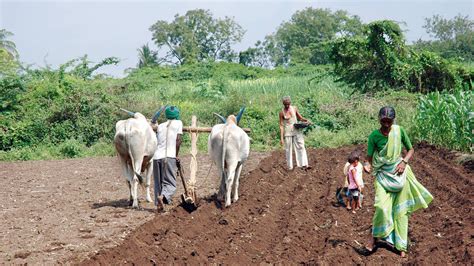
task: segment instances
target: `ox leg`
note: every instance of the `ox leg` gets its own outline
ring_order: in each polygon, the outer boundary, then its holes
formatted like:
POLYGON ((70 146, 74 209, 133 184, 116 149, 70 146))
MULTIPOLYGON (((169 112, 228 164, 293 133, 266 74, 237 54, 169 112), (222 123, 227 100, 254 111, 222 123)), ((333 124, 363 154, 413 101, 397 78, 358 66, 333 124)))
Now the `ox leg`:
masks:
POLYGON ((128 181, 126 181, 129 188, 129 206, 132 206, 133 202, 132 190, 131 183, 131 182, 127 180, 128 181))
POLYGON ((151 175, 153 171, 153 166, 152 162, 150 162, 147 167, 145 171, 146 179, 145 187, 146 193, 146 201, 149 202, 153 202, 150 193, 151 175))
POLYGON ((234 179, 237 166, 237 163, 229 165, 228 164, 227 172, 226 186, 225 196, 226 194, 225 201, 225 207, 227 207, 231 205, 231 197, 232 187, 234 179))
POLYGON ((121 163, 123 174, 125 176, 127 185, 129 189, 129 206, 132 206, 133 202, 132 190, 131 183, 132 179, 133 181, 133 170, 129 163, 126 159, 121 156, 119 156, 121 163))
POLYGON ((217 198, 219 201, 223 201, 225 200, 226 188, 226 170, 224 169, 222 169, 221 174, 221 180, 219 190, 217 197, 217 198))
POLYGON ((233 188, 233 197, 232 202, 234 202, 238 201, 239 198, 238 193, 239 181, 242 168, 242 165, 239 161, 235 174, 233 188))
POLYGON ((137 175, 137 173, 141 174, 141 170, 143 159, 141 158, 139 159, 134 161, 134 165, 133 165, 135 169, 133 169, 134 173, 133 172, 132 187, 132 192, 133 202, 132 206, 133 208, 137 208, 139 207, 138 196, 138 192, 139 178, 137 175))
POLYGON ((133 180, 131 182, 131 192, 133 200, 132 208, 137 208, 139 207, 138 200, 138 183, 139 185, 138 177, 134 176, 133 180))

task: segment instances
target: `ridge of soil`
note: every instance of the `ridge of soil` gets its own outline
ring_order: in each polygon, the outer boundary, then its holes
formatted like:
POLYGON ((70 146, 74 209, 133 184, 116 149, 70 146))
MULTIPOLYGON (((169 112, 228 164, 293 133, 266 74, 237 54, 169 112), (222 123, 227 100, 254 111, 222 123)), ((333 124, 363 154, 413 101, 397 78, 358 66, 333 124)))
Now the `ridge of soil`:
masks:
POLYGON ((201 200, 199 209, 190 214, 181 208, 176 208, 165 214, 157 215, 124 238, 120 245, 101 251, 79 264, 86 265, 132 264, 221 264, 288 263, 317 264, 414 264, 472 264, 474 229, 472 207, 474 176, 472 170, 455 164, 452 153, 424 144, 416 146, 414 158, 409 162, 417 178, 433 195, 434 199, 429 208, 415 212, 411 217, 409 223, 410 246, 407 258, 402 258, 390 248, 380 247, 372 254, 365 254, 363 247, 370 233, 374 199, 373 178, 365 174, 364 179, 365 184, 363 209, 356 214, 349 212, 335 202, 335 190, 342 182, 342 170, 348 154, 355 148, 362 150, 364 146, 308 150, 308 157, 313 168, 307 172, 299 169, 287 172, 283 151, 276 151, 261 161, 258 167, 242 177, 240 184, 240 199, 229 208, 223 210, 213 196, 201 200))

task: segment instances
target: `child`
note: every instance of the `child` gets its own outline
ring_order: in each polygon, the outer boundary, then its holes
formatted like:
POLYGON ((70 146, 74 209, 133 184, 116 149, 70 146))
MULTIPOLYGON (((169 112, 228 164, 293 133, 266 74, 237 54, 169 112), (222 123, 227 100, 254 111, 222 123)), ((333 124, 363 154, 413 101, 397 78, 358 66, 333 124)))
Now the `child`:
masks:
POLYGON ((348 196, 346 201, 346 205, 348 210, 352 210, 353 213, 361 207, 361 200, 360 202, 362 187, 363 189, 362 170, 362 164, 359 163, 359 156, 357 152, 351 152, 348 158, 348 163, 346 163, 346 167, 343 169, 346 175, 346 179, 348 184, 348 196))

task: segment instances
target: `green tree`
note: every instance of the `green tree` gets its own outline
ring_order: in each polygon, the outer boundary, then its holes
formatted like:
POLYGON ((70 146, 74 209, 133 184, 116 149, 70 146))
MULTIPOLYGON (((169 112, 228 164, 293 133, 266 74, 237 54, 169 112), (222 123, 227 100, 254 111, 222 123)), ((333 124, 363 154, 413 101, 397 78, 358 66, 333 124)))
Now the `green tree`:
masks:
POLYGON ((464 87, 472 88, 472 72, 448 60, 441 58, 436 54, 428 51, 416 52, 405 45, 403 34, 398 24, 392 21, 376 21, 368 25, 364 37, 346 37, 335 40, 332 44, 331 59, 334 63, 334 74, 342 81, 364 92, 391 89, 406 89, 411 91, 426 92, 442 90, 451 90, 455 88, 464 87))
POLYGON ((315 9, 310 7, 292 14, 290 21, 282 23, 274 35, 266 37, 267 51, 271 56, 273 63, 276 65, 286 64, 290 62, 298 63, 325 64, 329 62, 327 41, 333 40, 337 37, 352 36, 361 35, 363 26, 358 16, 351 16, 345 11, 340 10, 333 12, 328 9, 315 9))
POLYGON ((435 15, 430 18, 425 18, 425 25, 423 26, 434 40, 425 41, 420 39, 414 45, 415 49, 422 51, 423 50, 427 50, 435 52, 446 58, 455 58, 467 61, 474 61, 474 21, 468 18, 470 16, 462 16, 460 14, 451 19, 445 19, 439 15, 435 15))
POLYGON ((242 40, 244 33, 242 27, 229 17, 222 19, 215 19, 209 10, 198 9, 188 11, 185 15, 181 16, 177 14, 172 22, 160 20, 150 27, 154 41, 159 48, 164 47, 168 48, 168 54, 162 59, 171 62, 181 64, 218 60, 231 61, 236 57, 236 53, 232 50, 231 45, 242 40))
POLYGON ((259 41, 258 40, 254 47, 251 47, 239 53, 239 63, 244 65, 247 66, 266 67, 270 67, 271 65, 270 57, 265 48, 265 43, 259 41))
POLYGON ((430 18, 425 18, 425 25, 423 26, 430 35, 436 39, 442 41, 454 40, 457 36, 472 33, 474 29, 474 21, 469 19, 469 16, 463 16, 459 14, 452 19, 445 19, 439 15, 435 15, 430 18))
POLYGON ((13 36, 13 33, 10 32, 5 29, 0 29, 0 49, 7 51, 9 55, 13 58, 17 58, 18 56, 18 52, 17 52, 15 43, 9 40, 7 40, 7 38, 13 36))
POLYGON ((156 51, 152 51, 148 45, 147 43, 146 45, 143 45, 140 49, 136 49, 138 50, 139 57, 138 68, 140 68, 158 65, 158 52, 156 51))

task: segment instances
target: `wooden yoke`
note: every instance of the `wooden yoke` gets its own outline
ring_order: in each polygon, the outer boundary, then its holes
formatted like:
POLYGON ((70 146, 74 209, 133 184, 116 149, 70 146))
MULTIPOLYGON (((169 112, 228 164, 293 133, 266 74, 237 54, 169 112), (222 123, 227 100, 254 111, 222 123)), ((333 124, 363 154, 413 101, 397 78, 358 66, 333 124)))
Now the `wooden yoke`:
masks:
MULTIPOLYGON (((190 126, 192 127, 183 127, 183 132, 187 132, 192 133, 194 132, 199 133, 203 132, 208 133, 210 133, 212 129, 211 127, 196 127, 190 126)), ((242 128, 246 133, 250 133, 252 131, 248 128, 242 128)))

